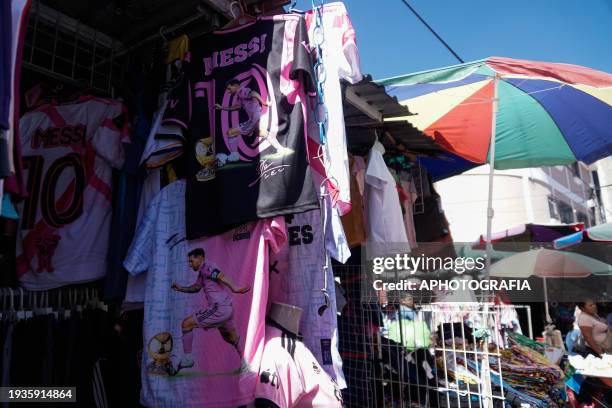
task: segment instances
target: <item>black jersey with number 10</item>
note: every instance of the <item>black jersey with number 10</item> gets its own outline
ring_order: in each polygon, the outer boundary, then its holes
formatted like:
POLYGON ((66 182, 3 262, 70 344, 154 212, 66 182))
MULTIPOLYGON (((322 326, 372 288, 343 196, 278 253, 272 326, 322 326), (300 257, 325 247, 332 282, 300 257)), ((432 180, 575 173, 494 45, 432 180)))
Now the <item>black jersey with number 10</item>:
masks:
POLYGON ((186 223, 188 239, 219 234, 247 221, 280 215, 304 212, 318 207, 318 201, 311 177, 306 144, 306 118, 308 106, 308 92, 312 92, 312 65, 304 19, 296 14, 261 18, 251 23, 231 30, 219 31, 201 38, 191 45, 191 52, 184 66, 184 77, 170 94, 163 122, 164 126, 176 129, 177 136, 183 138, 187 157, 186 223))

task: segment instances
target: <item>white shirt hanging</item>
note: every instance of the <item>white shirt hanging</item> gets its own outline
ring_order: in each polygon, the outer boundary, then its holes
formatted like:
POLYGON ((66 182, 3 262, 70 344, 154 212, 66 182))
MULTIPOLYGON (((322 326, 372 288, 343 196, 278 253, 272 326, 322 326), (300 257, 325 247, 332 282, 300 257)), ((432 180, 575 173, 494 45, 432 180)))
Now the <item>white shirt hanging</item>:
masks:
POLYGON ((410 251, 410 246, 407 237, 395 180, 387 168, 383 156, 385 149, 381 142, 376 141, 370 152, 365 178, 366 238, 366 254, 368 258, 393 255, 399 253, 405 253, 410 251))

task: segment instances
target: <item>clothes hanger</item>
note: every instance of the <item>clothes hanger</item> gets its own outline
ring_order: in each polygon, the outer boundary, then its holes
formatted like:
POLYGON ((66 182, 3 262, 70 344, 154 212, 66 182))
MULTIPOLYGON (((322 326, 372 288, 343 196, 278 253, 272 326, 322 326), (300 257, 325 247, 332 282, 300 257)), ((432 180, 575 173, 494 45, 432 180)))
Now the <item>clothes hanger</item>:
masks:
POLYGON ((38 292, 29 292, 29 296, 30 306, 32 310, 33 316, 37 316, 42 314, 40 309, 38 305, 38 292))
POLYGON ((159 30, 159 34, 160 36, 166 45, 168 42, 168 40, 164 33, 166 26, 164 25, 165 26, 161 26, 159 30))
POLYGON ((239 1, 233 1, 230 5, 229 11, 232 15, 233 19, 224 26, 223 25, 222 30, 225 30, 238 27, 252 22, 256 21, 255 17, 251 15, 246 13, 242 5, 239 1), (238 6, 240 14, 236 15, 234 13, 234 5, 238 6))
POLYGON ((108 311, 108 307, 100 297, 98 290, 99 289, 94 288, 93 290, 94 294, 95 304, 97 308, 101 310, 106 312, 108 311))
POLYGON ((8 288, 1 288, 1 292, 0 293, 2 297, 2 310, 0 314, 0 319, 4 318, 5 319, 9 317, 10 315, 9 311, 7 308, 7 303, 9 292, 8 293, 8 288))
POLYGON ((159 35, 162 40, 161 47, 161 51, 164 56, 167 54, 169 41, 166 35, 165 31, 167 27, 167 26, 164 25, 159 28, 159 35))
POLYGON ((9 304, 10 310, 11 315, 16 316, 15 310, 14 299, 14 293, 12 289, 13 288, 7 288, 7 292, 8 291, 10 296, 10 300, 9 304))
MULTIPOLYGON (((64 308, 64 319, 69 319, 71 318, 72 306, 72 300, 71 289, 68 289, 67 294, 68 299, 68 303, 67 307, 64 308)), ((60 306, 64 306, 63 305, 61 301, 61 296, 60 298, 60 306)))
POLYGON ((83 310, 82 301, 82 291, 80 288, 76 288, 78 289, 75 289, 75 305, 76 311, 80 314, 81 314, 83 310))
POLYGON ((53 313, 53 308, 49 306, 49 291, 45 291, 44 294, 44 306, 45 314, 48 315, 53 313))
POLYGON ((5 296, 5 288, 0 288, 0 295, 2 298, 2 311, 0 314, 0 319, 6 310, 6 304, 7 296, 5 296))
MULTIPOLYGON (((19 306, 19 310, 17 312, 17 318, 18 320, 22 320, 26 318, 26 314, 24 308, 24 299, 25 295, 23 290, 20 286, 19 290, 20 294, 19 306)), ((11 290, 11 298, 13 297, 12 288, 11 290)))
MULTIPOLYGON (((50 306, 51 312, 54 316, 56 320, 59 319, 60 312, 59 307, 59 300, 58 301, 58 307, 56 308, 52 306, 50 306)), ((56 293, 56 299, 59 299, 60 299, 61 295, 61 289, 59 289, 56 293)), ((51 300, 50 303, 52 303, 51 300)))

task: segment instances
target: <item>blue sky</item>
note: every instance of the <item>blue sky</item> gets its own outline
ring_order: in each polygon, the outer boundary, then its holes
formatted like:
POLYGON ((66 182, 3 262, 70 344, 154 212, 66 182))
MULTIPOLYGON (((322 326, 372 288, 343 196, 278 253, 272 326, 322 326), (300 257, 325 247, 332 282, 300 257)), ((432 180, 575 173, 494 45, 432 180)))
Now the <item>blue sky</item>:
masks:
MULTIPOLYGON (((408 0, 421 15, 465 61, 480 59, 489 56, 498 56, 577 64, 612 73, 612 0, 408 0)), ((346 4, 356 32, 361 55, 363 72, 371 74, 376 79, 450 65, 458 63, 452 54, 422 25, 401 0, 346 0, 346 4)), ((311 1, 300 0, 297 4, 298 8, 310 9, 311 1)))

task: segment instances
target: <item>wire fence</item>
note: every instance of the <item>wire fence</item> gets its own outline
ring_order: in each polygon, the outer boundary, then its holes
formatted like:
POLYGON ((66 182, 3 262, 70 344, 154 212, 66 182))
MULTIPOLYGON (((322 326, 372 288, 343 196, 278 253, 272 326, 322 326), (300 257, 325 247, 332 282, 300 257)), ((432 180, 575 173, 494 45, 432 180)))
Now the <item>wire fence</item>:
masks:
POLYGON ((530 306, 495 305, 489 302, 449 303, 436 303, 432 296, 411 297, 401 293, 397 295, 371 290, 365 269, 360 266, 335 266, 334 273, 342 287, 347 303, 338 319, 339 329, 339 347, 347 384, 343 394, 346 407, 404 408, 410 407, 502 407, 509 396, 504 392, 500 360, 502 351, 507 344, 508 320, 518 321, 518 312, 527 316, 526 336, 533 338, 530 306))

